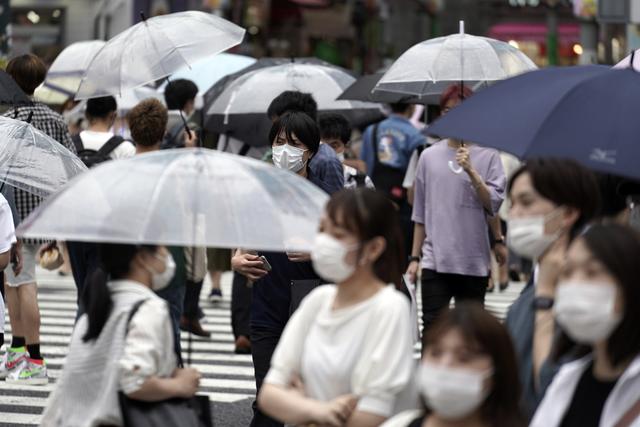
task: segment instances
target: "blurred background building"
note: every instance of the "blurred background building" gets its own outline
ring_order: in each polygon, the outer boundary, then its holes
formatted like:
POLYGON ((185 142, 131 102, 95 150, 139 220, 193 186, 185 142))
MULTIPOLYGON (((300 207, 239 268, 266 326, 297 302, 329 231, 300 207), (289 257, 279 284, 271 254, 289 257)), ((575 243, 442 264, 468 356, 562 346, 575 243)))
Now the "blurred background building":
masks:
POLYGON ((247 41, 235 51, 255 56, 315 56, 359 72, 374 72, 412 45, 425 39, 457 32, 459 20, 465 20, 467 32, 504 40, 523 50, 538 64, 611 63, 621 58, 632 48, 640 48, 640 0, 10 0, 0 0, 0 49, 5 57, 32 51, 50 62, 64 46, 76 41, 91 39, 107 39, 140 20, 140 11, 147 16, 192 9, 211 11, 248 28, 247 41))

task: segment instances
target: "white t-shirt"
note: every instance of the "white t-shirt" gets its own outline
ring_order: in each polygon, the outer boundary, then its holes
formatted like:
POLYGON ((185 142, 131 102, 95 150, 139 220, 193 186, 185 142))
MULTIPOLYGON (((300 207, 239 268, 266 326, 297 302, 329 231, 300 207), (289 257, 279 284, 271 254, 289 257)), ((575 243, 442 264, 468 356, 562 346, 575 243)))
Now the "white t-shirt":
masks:
POLYGON ((0 254, 9 251, 11 248, 12 244, 16 242, 15 227, 14 228, 13 218, 10 206, 4 196, 0 193, 0 254))
MULTIPOLYGON (((11 249, 12 244, 16 242, 16 238, 12 212, 8 202, 2 194, 0 194, 0 253, 5 253, 11 249)), ((4 333, 4 323, 5 319, 4 304, 1 294, 0 295, 0 333, 4 333)))
POLYGON ((271 360, 271 367, 265 380, 266 383, 287 387, 296 374, 300 375, 308 397, 326 402, 344 394, 353 394, 359 397, 357 410, 386 417, 393 415, 401 403, 397 397, 409 384, 413 367, 412 359, 413 345, 409 303, 406 297, 394 289, 392 285, 386 287, 367 300, 353 306, 337 310, 331 309, 337 290, 336 285, 325 285, 317 288, 305 298, 286 326, 271 360))
MULTIPOLYGON (((111 132, 101 132, 86 130, 79 134, 85 149, 89 149, 97 151, 110 139, 115 135, 111 132)), ((109 157, 114 160, 119 159, 133 157, 136 152, 135 146, 129 141, 124 141, 112 151, 109 157)))

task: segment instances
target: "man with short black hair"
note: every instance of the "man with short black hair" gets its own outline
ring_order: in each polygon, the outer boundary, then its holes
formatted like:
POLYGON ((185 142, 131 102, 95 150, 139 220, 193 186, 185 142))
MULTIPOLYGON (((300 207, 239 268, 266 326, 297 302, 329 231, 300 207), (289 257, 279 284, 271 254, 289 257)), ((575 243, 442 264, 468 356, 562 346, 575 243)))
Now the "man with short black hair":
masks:
POLYGON ((351 138, 351 133, 352 129, 348 120, 344 115, 337 113, 325 113, 320 115, 318 122, 321 136, 321 143, 333 148, 339 160, 343 163, 344 173, 344 188, 352 189, 359 187, 364 187, 376 189, 370 177, 352 167, 345 164, 345 153, 351 138))
POLYGON ((197 130, 197 126, 189 120, 195 111, 195 99, 198 93, 198 88, 196 84, 190 80, 186 79, 180 79, 169 82, 165 88, 164 96, 168 111, 168 120, 166 128, 167 132, 161 148, 192 147, 197 145, 197 139, 195 134, 197 130), (185 123, 186 121, 191 132, 188 135, 185 129, 185 123))
MULTIPOLYGON (((329 194, 332 194, 343 189, 344 183, 344 177, 342 164, 331 147, 321 143, 315 156, 313 156, 309 162, 309 180, 329 194)), ((307 93, 303 93, 298 91, 284 91, 272 101, 267 110, 267 114, 273 122, 285 112, 296 111, 305 113, 315 121, 317 121, 317 104, 312 95, 307 93)))
MULTIPOLYGON (((119 138, 111 131, 117 117, 117 104, 116 99, 112 96, 106 96, 104 97, 89 99, 86 105, 85 115, 89 124, 88 129, 81 132, 78 137, 83 149, 98 151, 108 142, 114 138, 119 138)), ((129 141, 125 141, 120 137, 120 142, 106 155, 112 159, 118 159, 132 157, 135 153, 135 146, 129 141)), ((76 143, 76 148, 79 153, 78 147, 76 143)))

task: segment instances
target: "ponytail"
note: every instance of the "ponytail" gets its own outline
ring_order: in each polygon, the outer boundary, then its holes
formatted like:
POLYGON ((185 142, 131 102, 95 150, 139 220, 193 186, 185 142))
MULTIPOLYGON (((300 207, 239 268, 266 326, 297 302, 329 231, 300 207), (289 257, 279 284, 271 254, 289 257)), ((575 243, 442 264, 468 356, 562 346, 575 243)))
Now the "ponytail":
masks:
POLYGON ((97 339, 108 320, 113 307, 113 301, 107 284, 109 280, 115 280, 124 279, 129 274, 132 260, 140 250, 148 251, 152 253, 157 250, 157 246, 138 246, 122 244, 111 244, 103 243, 98 245, 98 251, 100 262, 99 266, 88 279, 82 297, 88 318, 88 328, 83 338, 84 342, 97 339))
POLYGON ((108 277, 102 266, 93 272, 93 274, 88 278, 88 282, 83 295, 83 302, 85 306, 88 317, 88 327, 86 332, 82 339, 85 342, 97 339, 108 319, 113 306, 113 301, 107 285, 108 277))

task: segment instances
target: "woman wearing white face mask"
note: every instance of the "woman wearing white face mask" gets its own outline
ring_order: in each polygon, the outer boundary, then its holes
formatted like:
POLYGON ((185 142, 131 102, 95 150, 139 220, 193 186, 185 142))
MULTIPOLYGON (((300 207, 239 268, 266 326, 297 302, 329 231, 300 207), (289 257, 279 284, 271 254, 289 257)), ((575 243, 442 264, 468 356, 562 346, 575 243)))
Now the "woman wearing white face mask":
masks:
POLYGON ((164 247, 100 244, 99 249, 102 268, 94 273, 83 297, 87 310, 77 323, 70 342, 69 351, 62 374, 43 414, 43 426, 123 426, 118 399, 118 391, 133 399, 153 402, 178 397, 191 397, 197 392, 200 375, 194 368, 177 368, 177 359, 174 352, 173 333, 167 303, 153 292, 168 286, 176 267, 170 254, 164 247), (132 310, 136 310, 131 318, 132 310))
POLYGON ((506 321, 507 327, 513 339, 519 363, 520 379, 523 386, 523 408, 527 417, 531 417, 559 367, 549 359, 555 328, 553 316, 551 310, 556 287, 569 242, 580 233, 595 215, 599 206, 597 182, 593 173, 572 160, 546 159, 530 159, 511 177, 508 187, 508 193, 511 204, 509 213, 507 243, 512 250, 521 256, 532 259, 536 264, 534 274, 522 293, 509 310, 506 321))
POLYGON ((367 189, 344 190, 334 195, 328 204, 312 254, 313 265, 320 276, 337 284, 319 287, 306 297, 287 325, 271 360, 271 367, 258 397, 258 404, 263 411, 287 424, 316 424, 326 426, 377 426, 394 413, 397 396, 409 382, 412 363, 412 332, 408 299, 394 288, 393 282, 401 276, 402 250, 400 233, 393 206, 383 195, 367 189))
POLYGON ((556 343, 554 357, 558 359, 568 355, 579 360, 564 365, 555 377, 535 415, 531 425, 535 427, 587 427, 640 426, 640 298, 638 279, 640 275, 640 237, 630 228, 618 225, 595 225, 575 240, 569 249, 560 282, 557 287, 553 312, 564 333, 556 343))
POLYGON ((504 327, 478 303, 462 302, 454 308, 443 313, 425 335, 423 341, 424 351, 417 377, 421 397, 425 409, 404 412, 386 422, 383 427, 517 427, 526 425, 518 407, 520 394, 515 355, 510 337, 504 327))

